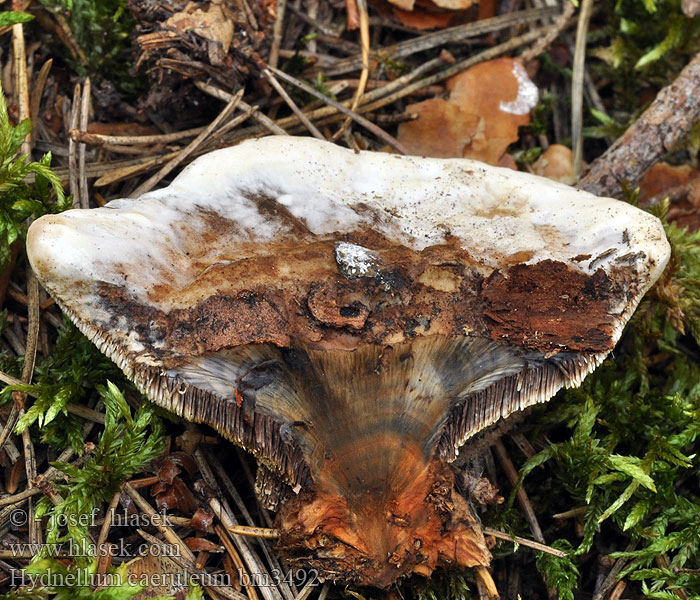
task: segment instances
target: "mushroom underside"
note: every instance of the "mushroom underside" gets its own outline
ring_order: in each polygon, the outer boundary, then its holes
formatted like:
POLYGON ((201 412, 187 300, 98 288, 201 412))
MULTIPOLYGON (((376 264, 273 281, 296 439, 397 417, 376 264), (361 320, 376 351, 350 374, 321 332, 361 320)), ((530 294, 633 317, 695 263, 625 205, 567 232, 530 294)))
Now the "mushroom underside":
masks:
MULTIPOLYGON (((256 490, 265 506, 277 512, 282 535, 279 546, 292 565, 316 568, 324 578, 383 588, 414 571, 425 575, 437 568, 461 568, 490 564, 490 556, 477 518, 455 484, 455 470, 449 466, 467 440, 515 412, 548 399, 560 388, 577 384, 602 360, 603 354, 561 352, 551 356, 488 339, 465 336, 459 338, 423 337, 392 345, 363 345, 351 350, 322 350, 301 345, 283 348, 265 342, 211 353, 179 362, 176 369, 138 368, 128 373, 151 399, 189 420, 209 424, 231 440, 256 454, 260 465, 256 490)), ((92 332, 94 341, 109 354, 109 345, 92 332)))

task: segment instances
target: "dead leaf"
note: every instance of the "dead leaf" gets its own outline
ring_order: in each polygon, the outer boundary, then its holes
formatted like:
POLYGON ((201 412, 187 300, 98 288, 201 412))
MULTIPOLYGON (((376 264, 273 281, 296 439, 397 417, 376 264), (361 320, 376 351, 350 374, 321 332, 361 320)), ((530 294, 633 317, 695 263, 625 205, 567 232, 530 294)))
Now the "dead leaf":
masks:
MULTIPOLYGON (((474 0, 374 0, 373 4, 382 16, 396 19, 405 26, 420 30, 443 28, 473 20, 478 17, 475 10, 467 11, 475 4, 474 0)), ((482 0, 487 3, 491 0, 482 0)))
POLYGON ((179 477, 175 477, 170 485, 166 485, 162 482, 153 486, 151 492, 155 499, 156 504, 160 512, 172 510, 178 510, 184 514, 189 515, 193 514, 198 508, 196 501, 188 487, 179 477))
POLYGON ((173 15, 166 21, 165 25, 179 33, 191 32, 206 40, 220 44, 224 55, 228 53, 233 37, 234 29, 232 21, 227 18, 218 2, 211 2, 207 11, 203 11, 195 4, 190 2, 183 11, 173 15))
POLYGON ((392 4, 402 10, 407 11, 413 11, 414 7, 415 0, 387 0, 392 4))
POLYGON ((574 173, 573 158, 573 153, 570 148, 559 144, 552 144, 532 165, 533 173, 571 186, 576 180, 574 173))
POLYGON ((649 169, 640 183, 640 205, 647 206, 660 202, 667 198, 670 202, 668 214, 668 219, 676 222, 679 227, 687 227, 692 231, 700 230, 700 172, 688 165, 672 166, 665 163, 657 163, 649 169))
POLYGON ((473 0, 433 0, 436 6, 444 9, 453 10, 464 10, 468 8, 473 4, 473 0))
POLYGON ((179 600, 183 600, 189 590, 187 572, 174 561, 166 555, 169 549, 175 553, 176 549, 166 544, 160 545, 149 545, 144 543, 142 547, 143 555, 128 562, 127 567, 130 579, 135 583, 145 585, 145 589, 134 598, 138 600, 142 600, 162 596, 174 596, 179 600))
POLYGON ((23 454, 14 464, 8 475, 6 473, 6 489, 9 494, 15 494, 21 481, 25 475, 25 458, 23 454))
POLYGON ((515 160, 511 155, 506 153, 499 160, 498 165, 505 168, 509 168, 516 171, 519 169, 515 160))
POLYGON ((408 106, 406 112, 419 114, 418 119, 400 124, 398 131, 398 139, 412 154, 439 157, 460 157, 470 158, 497 165, 509 145, 518 139, 518 128, 529 123, 531 110, 537 102, 538 91, 519 61, 508 58, 500 58, 477 65, 448 80, 447 87, 451 92, 448 100, 434 99, 408 106))
POLYGON ((190 476, 198 472, 198 467, 196 462, 194 458, 188 453, 180 451, 176 451, 169 454, 167 458, 171 461, 180 466, 184 468, 190 476))
POLYGON ((441 99, 430 99, 407 107, 407 112, 417 114, 418 119, 400 124, 398 132, 398 139, 408 150, 411 154, 442 158, 461 157, 464 147, 471 142, 472 135, 476 132, 477 124, 476 118, 470 118, 456 105, 441 99))
POLYGON ((193 552, 200 552, 204 551, 207 552, 220 553, 225 551, 224 547, 202 537, 189 537, 183 540, 186 546, 193 552))
POLYGON ((662 162, 654 165, 648 170, 640 183, 640 202, 645 203, 650 203, 663 200, 674 188, 684 187, 688 185, 691 180, 700 176, 699 172, 688 165, 674 166, 662 162))
POLYGON ((209 533, 213 531, 213 524, 214 514, 210 511, 199 507, 195 512, 190 521, 190 528, 196 531, 204 533, 209 533))
POLYGON ((157 475, 160 481, 167 485, 171 485, 176 476, 180 474, 181 470, 175 463, 167 457, 158 460, 157 462, 158 470, 157 475))
POLYGON ((394 9, 391 15, 403 25, 420 31, 432 29, 439 29, 448 27, 451 23, 453 16, 449 13, 445 12, 437 13, 433 13, 422 11, 411 12, 394 9))

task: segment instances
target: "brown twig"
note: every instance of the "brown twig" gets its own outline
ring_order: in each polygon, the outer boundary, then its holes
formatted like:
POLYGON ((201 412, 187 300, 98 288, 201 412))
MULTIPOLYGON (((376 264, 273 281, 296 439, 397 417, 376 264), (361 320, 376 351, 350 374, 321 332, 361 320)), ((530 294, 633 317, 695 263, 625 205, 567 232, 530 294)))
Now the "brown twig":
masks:
MULTIPOLYGON (((606 596, 609 590, 611 590, 616 583, 619 574, 628 563, 628 559, 620 558, 615 563, 610 570, 601 585, 597 593, 594 594, 592 600, 603 600, 606 596)), ((634 550, 637 542, 633 541, 628 544, 624 551, 626 553, 634 550)))
POLYGON ((88 62, 87 57, 75 39, 75 37, 65 17, 59 13, 52 13, 55 18, 59 28, 57 32, 61 40, 66 46, 74 57, 78 59, 83 67, 88 67, 88 62))
POLYGON ((11 506, 19 504, 28 498, 42 493, 41 489, 37 487, 30 487, 23 491, 10 496, 4 498, 0 498, 0 507, 11 506))
POLYGON ((567 1, 561 14, 556 19, 554 23, 547 29, 547 33, 538 40, 533 47, 523 52, 520 58, 525 64, 546 51, 553 42, 568 25, 568 22, 574 13, 575 5, 573 2, 567 1))
POLYGON ((177 132, 166 134, 138 136, 128 136, 106 135, 99 134, 73 129, 70 132, 70 136, 75 142, 84 143, 90 145, 102 145, 106 144, 121 145, 148 145, 163 144, 175 142, 188 138, 196 136, 206 129, 204 127, 198 127, 177 132))
MULTIPOLYGON (((204 461, 212 465, 221 482, 236 504, 245 521, 252 527, 255 525, 251 515, 236 488, 230 478, 227 470, 213 453, 207 452, 200 446, 197 450, 195 454, 199 462, 204 461)), ((269 564, 274 568, 279 568, 279 564, 277 558, 271 553, 267 544, 262 544, 261 547, 269 564)), ((294 583, 289 581, 291 590, 285 585, 281 587, 284 595, 291 599, 295 590, 294 583)), ((267 511, 262 510, 261 512, 268 525, 272 526, 267 511)), ((253 487, 252 481, 250 486, 253 487)), ((256 498, 259 504, 259 499, 256 498)))
MULTIPOLYGON (((78 149, 79 185, 79 203, 81 208, 85 209, 89 208, 89 199, 87 178, 85 168, 86 148, 85 144, 79 144, 78 149)), ((79 125, 82 130, 87 130, 89 117, 89 111, 91 91, 91 85, 90 78, 87 78, 84 83, 81 98, 79 115, 79 125)))
MULTIPOLYGON (((18 98, 19 120, 22 121, 30 117, 30 109, 28 85, 24 34, 23 25, 20 23, 12 26, 12 33, 16 89, 18 98)), ((30 139, 29 134, 23 143, 21 149, 21 153, 25 155, 29 155, 31 151, 30 139)), ((21 10, 21 4, 16 7, 21 10)))
POLYGON ((581 506, 559 513, 553 514, 552 517, 554 519, 565 519, 572 518, 585 515, 590 508, 586 506, 581 506))
MULTIPOLYGON (((607 600, 619 600, 624 592, 627 583, 623 580, 617 582, 617 584, 613 590, 607 600)), ((682 593, 682 590, 675 590, 677 594, 682 593)), ((680 594, 679 597, 683 597, 680 594)))
MULTIPOLYGON (((384 85, 365 94, 363 100, 367 103, 377 100, 405 87, 407 85, 421 76, 444 64, 444 59, 440 57, 425 62, 412 71, 384 85)), ((340 111, 333 106, 324 106, 304 114, 312 121, 340 115, 340 111)), ((289 127, 293 126, 299 122, 297 116, 289 116, 275 122, 281 127, 289 127)), ((365 107, 367 104, 359 107, 359 112, 366 112, 365 107)), ((350 100, 342 103, 345 106, 350 106, 350 100)))
POLYGON ((248 537, 268 539, 278 539, 282 533, 277 529, 258 527, 253 527, 241 525, 236 525, 227 528, 229 532, 234 533, 232 534, 248 537))
POLYGON ((582 0, 578 20, 573 66, 572 83, 572 95, 571 116, 574 177, 578 178, 580 174, 583 160, 583 139, 582 135, 583 123, 583 99, 586 46, 586 39, 594 0, 582 0))
POLYGON ((484 586, 487 600, 499 600, 499 596, 498 591, 491 575, 487 568, 482 566, 474 567, 478 587, 484 586))
MULTIPOLYGON (((361 38, 361 57, 362 63, 360 80, 355 92, 350 109, 355 113, 365 91, 369 75, 370 40, 368 8, 366 0, 356 0, 359 13, 359 22, 361 38)), ((339 129, 332 137, 333 141, 340 139, 348 128, 351 122, 351 118, 349 116, 343 123, 339 129)))
POLYGON ((286 10, 286 0, 277 0, 276 9, 276 19, 273 28, 273 37, 269 55, 269 64, 273 67, 277 67, 279 59, 279 53, 281 46, 283 34, 282 33, 283 26, 286 10))
MULTIPOLYGON (((302 8, 297 8, 292 4, 288 5, 288 9, 303 21, 326 36, 335 37, 339 35, 341 27, 334 28, 334 26, 330 24, 324 24, 317 19, 318 13, 317 15, 319 0, 312 0, 307 13, 303 12, 302 8), (316 12, 313 11, 315 6, 316 12)), ((308 48, 312 48, 310 44, 308 48)))
MULTIPOLYGON (((379 57, 390 57, 396 60, 409 56, 416 53, 443 46, 449 43, 459 42, 466 39, 509 28, 515 25, 530 23, 548 16, 557 16, 557 8, 545 8, 522 11, 465 24, 445 29, 413 38, 393 45, 382 48, 379 57)), ((324 76, 333 77, 354 71, 362 67, 362 55, 343 59, 324 72, 324 76)))
MULTIPOLYGON (((223 539, 229 538, 234 541, 250 570, 254 572, 262 572, 263 564, 251 550, 246 540, 224 533, 223 539)), ((221 476, 219 461, 214 460, 210 453, 205 452, 202 448, 198 448, 195 454, 199 467, 206 466, 201 470, 206 482, 215 483, 214 475, 209 466, 209 459, 221 476)), ((225 527, 238 525, 234 518, 230 507, 224 499, 221 503, 209 504, 215 514, 223 516, 222 522, 225 527)), ((282 580, 275 592, 283 594, 288 600, 292 598, 296 588, 292 582, 282 580)), ((279 569, 279 564, 277 559, 271 552, 268 544, 260 542, 259 546, 262 550, 268 563, 272 569, 279 569)), ((222 478, 228 491, 232 494, 233 486, 227 476, 226 478, 222 478)), ((249 512, 244 509, 244 517, 251 522, 249 512)), ((271 600, 264 592, 262 596, 266 596, 266 600, 271 600)))
MULTIPOLYGON (((532 533, 535 540, 543 544, 545 543, 544 537, 529 499, 523 487, 519 486, 516 496, 530 527, 532 533)), ((518 473, 510 459, 504 446, 500 439, 494 443, 493 447, 504 471, 508 479, 512 486, 516 486, 519 480, 518 473)))
MULTIPOLYGON (((246 567, 241 557, 224 529, 221 525, 215 525, 214 530, 228 555, 236 568, 242 573, 246 573, 246 567)), ((245 588, 251 600, 254 600, 258 597, 254 587, 246 585, 245 588)))
POLYGON ((196 561, 194 555, 175 532, 161 521, 158 514, 144 498, 127 482, 124 485, 124 489, 138 507, 150 517, 150 521, 160 532, 164 537, 168 543, 178 549, 180 555, 193 564, 196 561))
POLYGON ((654 101, 629 129, 601 156, 593 161, 576 186, 598 195, 618 197, 622 195, 622 181, 634 187, 640 182, 645 172, 667 152, 673 150, 688 133, 690 129, 700 116, 700 104, 697 100, 700 95, 700 53, 698 53, 682 71, 672 84, 661 90, 654 101))
MULTIPOLYGON (((31 382, 33 375, 38 344, 40 323, 39 296, 39 283, 30 265, 27 266, 28 325, 27 330, 26 351, 22 373, 22 382, 27 384, 31 382)), ((25 459, 25 469, 29 487, 33 487, 33 483, 37 475, 36 457, 32 440, 30 435, 29 428, 25 428, 22 433, 22 437, 25 459)), ((33 502, 29 498, 28 507, 29 539, 33 543, 40 543, 42 538, 40 524, 34 519, 33 502)), ((18 399, 21 404, 18 417, 24 414, 23 405, 26 398, 24 394, 18 392, 12 395, 16 403, 18 399)))
POLYGON ((264 69, 263 74, 285 102, 311 134, 318 139, 325 140, 325 138, 318 129, 314 126, 276 79, 269 69, 264 69))
MULTIPOLYGON (((105 514, 105 518, 102 524, 98 538, 96 547, 98 551, 98 555, 102 555, 102 550, 109 534, 112 524, 112 518, 121 496, 122 491, 121 489, 115 493, 108 506, 105 514)), ((102 568, 106 568, 106 562, 102 568)))
POLYGON ((135 145, 136 146, 126 146, 110 144, 104 144, 100 147, 106 151, 118 154, 122 154, 134 156, 152 155, 153 149, 147 147, 135 145))
POLYGON ((99 172, 106 170, 93 184, 97 187, 106 186, 110 184, 141 173, 164 164, 178 156, 181 151, 176 151, 163 155, 142 157, 142 159, 130 161, 117 162, 115 168, 109 169, 110 162, 99 166, 99 172))
POLYGON ((32 88, 30 103, 30 118, 33 123, 37 123, 41 101, 46 82, 54 60, 51 58, 44 62, 37 76, 32 88))
POLYGON ((105 414, 89 408, 85 406, 68 403, 66 406, 66 410, 70 413, 83 418, 91 422, 104 425, 105 421, 105 414))
POLYGON ((197 567, 194 560, 172 551, 168 544, 141 529, 137 529, 137 533, 152 546, 155 546, 159 548, 157 555, 166 556, 181 568, 185 569, 192 573, 197 575, 197 580, 212 596, 216 598, 220 595, 230 600, 249 600, 246 596, 228 586, 222 586, 217 584, 216 578, 205 571, 197 567))
POLYGON ((0 448, 4 447, 9 437, 12 433, 19 417, 19 410, 16 404, 13 403, 5 425, 0 432, 0 448))
POLYGON ((243 94, 242 88, 236 95, 231 98, 226 106, 212 122, 184 149, 177 156, 164 165, 160 170, 141 185, 130 195, 133 197, 137 197, 149 191, 200 146, 212 132, 216 130, 232 113, 240 101, 243 94))
POLYGON ((319 92, 310 86, 287 74, 271 67, 271 70, 280 78, 334 107, 339 111, 347 115, 360 125, 385 142, 390 145, 398 152, 402 154, 408 154, 407 150, 400 142, 380 128, 365 118, 319 92))
MULTIPOLYGON (((69 190, 73 197, 73 208, 80 208, 79 186, 77 158, 77 144, 71 139, 69 139, 69 157, 68 161, 69 165, 69 190)), ((75 85, 70 116, 70 129, 77 129, 79 122, 81 91, 81 87, 79 83, 75 85)))
MULTIPOLYGON (((655 556, 654 561, 658 568, 669 571, 671 568, 671 562, 667 553, 663 553, 655 556)), ((688 596, 684 589, 678 587, 674 587, 669 590, 682 600, 687 600, 688 596)), ((611 600, 618 600, 621 594, 615 598, 614 595, 616 590, 614 590, 610 597, 611 600)), ((616 587, 617 589, 622 582, 621 580, 616 587)), ((621 590, 624 591, 624 586, 621 590)))
POLYGON ((521 433, 512 433, 510 437, 527 458, 530 458, 536 454, 535 450, 525 436, 521 433))
MULTIPOLYGON (((287 132, 278 125, 272 120, 241 99, 238 103, 238 106, 245 111, 251 111, 251 116, 272 133, 276 135, 287 135, 287 132)), ((233 97, 233 95, 212 85, 196 80, 195 84, 199 89, 212 96, 226 102, 230 102, 233 97)))
POLYGON ((542 543, 518 536, 509 534, 489 527, 481 527, 484 533, 493 537, 521 545, 549 554, 562 558, 568 555, 566 552, 552 547, 542 543))

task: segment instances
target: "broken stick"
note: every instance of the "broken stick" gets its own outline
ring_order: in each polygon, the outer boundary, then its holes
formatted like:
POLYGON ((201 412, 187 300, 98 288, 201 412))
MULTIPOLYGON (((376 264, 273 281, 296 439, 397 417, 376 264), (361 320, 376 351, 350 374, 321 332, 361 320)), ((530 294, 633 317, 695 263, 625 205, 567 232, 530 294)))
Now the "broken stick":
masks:
POLYGON ((674 149, 687 134, 700 115, 700 54, 699 52, 681 72, 673 83, 661 90, 654 101, 632 126, 601 156, 593 161, 576 186, 597 195, 617 197, 622 196, 622 182, 635 186, 639 183, 646 171, 667 152, 674 149))

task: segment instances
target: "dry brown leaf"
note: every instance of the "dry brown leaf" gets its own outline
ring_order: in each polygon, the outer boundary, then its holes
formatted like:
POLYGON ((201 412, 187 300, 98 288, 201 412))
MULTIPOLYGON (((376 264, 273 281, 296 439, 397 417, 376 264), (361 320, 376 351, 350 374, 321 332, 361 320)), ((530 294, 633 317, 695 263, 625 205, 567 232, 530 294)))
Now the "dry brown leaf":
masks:
POLYGON ((387 0, 392 4, 402 10, 407 11, 412 11, 414 8, 415 0, 387 0))
POLYGON ((225 551, 223 547, 211 541, 201 537, 189 537, 183 540, 186 546, 193 552, 202 552, 204 551, 217 553, 225 551))
POLYGON ((190 521, 189 527, 197 532, 209 533, 213 531, 213 527, 212 527, 214 515, 211 511, 199 507, 195 512, 190 521))
POLYGON ((698 178, 700 173, 688 165, 674 166, 662 162, 654 165, 649 169, 640 183, 640 202, 645 203, 662 200, 671 192, 675 189, 687 186, 691 180, 698 178))
POLYGON ((25 475, 25 459, 23 454, 15 463, 6 478, 6 488, 8 493, 12 494, 16 493, 20 483, 25 475))
POLYGON ((700 230, 700 172, 688 165, 672 166, 665 163, 657 163, 649 169, 640 183, 640 204, 645 207, 669 198, 670 204, 668 212, 668 219, 674 221, 681 227, 687 227, 692 231, 700 230))
POLYGON ((135 597, 135 600, 144 600, 165 595, 175 596, 178 600, 184 598, 189 590, 187 574, 184 569, 167 556, 168 551, 178 552, 175 548, 166 544, 158 545, 148 544, 142 541, 141 545, 142 555, 128 562, 127 565, 130 581, 145 585, 145 589, 135 597))
POLYGON ((400 124, 397 138, 412 154, 439 157, 460 157, 470 158, 497 165, 509 145, 518 139, 518 128, 529 123, 531 110, 537 102, 537 89, 528 76, 520 62, 509 58, 501 58, 479 64, 448 80, 447 87, 451 92, 448 101, 435 99, 408 106, 406 112, 419 114, 418 119, 400 124))
POLYGON ((403 11, 398 9, 394 9, 391 14, 404 26, 413 28, 420 31, 424 30, 444 28, 449 26, 453 18, 452 14, 445 12, 437 13, 433 13, 421 11, 403 11))
POLYGON ((227 19, 221 6, 213 1, 206 12, 193 3, 188 3, 184 10, 171 16, 166 22, 166 26, 180 33, 191 32, 209 41, 219 43, 224 55, 228 53, 233 37, 234 28, 231 20, 227 19))
POLYGON ((498 4, 497 0, 480 0, 478 4, 478 15, 477 20, 483 20, 481 19, 491 18, 497 15, 498 9, 498 4))
POLYGON ((559 144, 552 144, 532 165, 533 173, 568 185, 572 185, 576 180, 574 173, 573 158, 573 153, 570 148, 559 144))
POLYGON ((443 158, 461 157, 464 147, 469 143, 476 130, 477 120, 464 114, 460 107, 445 100, 439 99, 430 99, 407 107, 407 112, 417 114, 419 118, 399 125, 398 138, 411 154, 443 158))
MULTIPOLYGON (((476 4, 473 0, 373 0, 374 5, 382 16, 396 19, 403 25, 419 30, 442 28, 466 22, 478 18, 475 10, 466 11, 476 4)), ((492 0, 482 0, 488 3, 492 0)), ((478 16, 481 18, 481 11, 478 16)))
POLYGON ((515 160, 511 155, 506 153, 499 160, 498 165, 505 168, 509 168, 516 171, 519 169, 515 160))

